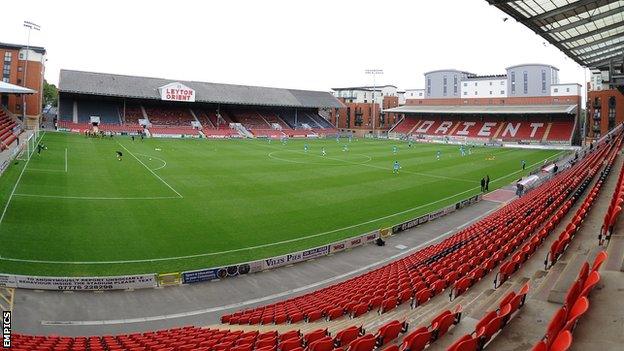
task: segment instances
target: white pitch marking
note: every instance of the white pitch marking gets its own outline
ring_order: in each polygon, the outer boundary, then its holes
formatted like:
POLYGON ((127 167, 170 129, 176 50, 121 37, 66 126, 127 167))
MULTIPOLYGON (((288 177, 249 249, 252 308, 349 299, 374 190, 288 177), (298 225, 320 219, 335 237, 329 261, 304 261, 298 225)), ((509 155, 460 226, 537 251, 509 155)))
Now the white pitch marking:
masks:
POLYGON ((67 157, 68 150, 69 149, 65 148, 65 171, 67 174, 68 170, 68 155, 67 157))
POLYGON ((165 167, 166 167, 167 163, 166 161, 158 157, 144 154, 138 153, 135 154, 138 155, 144 156, 149 158, 153 158, 158 160, 162 162, 163 164, 163 165, 157 168, 153 169, 153 171, 159 170, 165 167))
MULTIPOLYGON (((79 326, 102 325, 123 324, 138 323, 187 317, 239 308, 245 306, 283 297, 331 283, 379 266, 387 262, 397 259, 443 238, 454 232, 452 229, 427 241, 406 250, 346 273, 341 274, 327 279, 304 286, 265 296, 249 300, 216 307, 211 307, 198 310, 166 315, 162 315, 147 317, 130 318, 128 319, 79 321, 41 321, 41 325, 70 326, 79 326)), ((471 220, 467 223, 474 223, 500 207, 496 207, 471 220)))
MULTIPOLYGON (((29 157, 20 174, 14 186, 5 206, 1 216, 0 217, 0 225, 1 225, 7 210, 12 199, 14 195, 20 181, 31 159, 31 157, 29 157)), ((45 130, 42 135, 35 145, 35 149, 39 144, 42 139, 45 135, 45 130)))
POLYGON ((174 192, 181 198, 183 198, 183 196, 176 190, 164 180, 159 176, 157 174, 138 158, 128 149, 123 145, 121 143, 117 142, 117 143, 129 153, 151 173, 174 192))
MULTIPOLYGON (((82 265, 117 264, 139 263, 165 261, 195 258, 220 255, 243 251, 252 250, 305 240, 316 237, 324 236, 330 234, 348 229, 356 228, 361 226, 414 211, 437 203, 445 201, 475 190, 480 189, 480 186, 428 203, 395 213, 353 225, 324 232, 277 242, 273 242, 260 245, 207 253, 182 256, 172 257, 165 257, 148 259, 110 261, 58 261, 36 260, 21 259, 4 257, 0 257, 0 260, 19 262, 57 264, 82 265)), ((507 178, 522 171, 518 170, 507 175, 490 181, 493 183, 507 178)), ((529 168, 542 163, 544 161, 539 161, 529 166, 529 168)), ((564 152, 562 151, 546 159, 554 157, 564 152)))
POLYGON ((17 193, 13 196, 25 197, 48 198, 66 199, 87 200, 144 200, 167 199, 178 199, 181 198, 177 196, 161 197, 97 197, 75 196, 48 195, 30 194, 17 193))

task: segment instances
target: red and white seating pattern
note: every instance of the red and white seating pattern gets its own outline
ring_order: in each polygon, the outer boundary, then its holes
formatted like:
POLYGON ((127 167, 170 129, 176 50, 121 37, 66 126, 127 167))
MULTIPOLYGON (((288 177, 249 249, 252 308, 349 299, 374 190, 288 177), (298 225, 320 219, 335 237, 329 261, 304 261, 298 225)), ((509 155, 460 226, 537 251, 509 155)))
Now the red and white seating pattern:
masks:
POLYGON ((18 136, 13 132, 13 128, 17 125, 4 111, 0 109, 0 150, 5 150, 16 140, 18 136))
MULTIPOLYGON (((125 124, 121 125, 117 124, 108 124, 100 123, 98 126, 98 130, 103 132, 124 133, 138 133, 143 131, 143 127, 138 124, 125 124)), ((92 130, 93 126, 89 123, 75 123, 68 121, 58 121, 58 127, 61 128, 67 129, 73 132, 82 133, 88 130, 92 130)))
MULTIPOLYGON (((355 278, 294 298, 268 305, 221 316, 222 323, 239 324, 263 324, 308 321, 314 321, 323 318, 340 318, 344 313, 355 317, 373 310, 382 313, 410 300, 413 307, 419 306, 451 286, 454 297, 461 295, 518 248, 522 259, 535 251, 538 243, 529 242, 522 246, 524 241, 552 215, 560 219, 561 213, 557 210, 566 200, 570 193, 585 179, 584 175, 605 157, 605 147, 600 152, 595 152, 570 169, 563 171, 556 177, 500 210, 448 238, 442 242, 428 247, 390 264, 355 278)), ((552 223, 544 232, 549 233, 556 224, 552 223)), ((566 211, 572 203, 566 203, 566 211)))
POLYGON ((410 117, 406 117, 396 126, 390 131, 404 134, 421 135, 444 137, 442 136, 458 137, 492 139, 501 139, 504 141, 542 141, 550 124, 550 129, 546 137, 546 141, 570 141, 574 128, 574 121, 543 122, 515 121, 461 121, 450 119, 418 119, 410 117))
POLYGON ((153 126, 148 129, 152 135, 156 134, 157 135, 191 135, 196 136, 200 135, 199 130, 194 128, 191 126, 163 126, 159 125, 157 126, 151 125, 153 126))
POLYGON ((143 113, 141 107, 137 105, 127 105, 125 108, 125 118, 124 123, 132 125, 136 125, 139 124, 139 119, 144 119, 143 113))
POLYGON ((271 125, 267 123, 259 113, 252 111, 237 110, 230 113, 230 114, 236 122, 241 123, 246 129, 250 130, 257 129, 262 130, 266 130, 271 129, 271 125))

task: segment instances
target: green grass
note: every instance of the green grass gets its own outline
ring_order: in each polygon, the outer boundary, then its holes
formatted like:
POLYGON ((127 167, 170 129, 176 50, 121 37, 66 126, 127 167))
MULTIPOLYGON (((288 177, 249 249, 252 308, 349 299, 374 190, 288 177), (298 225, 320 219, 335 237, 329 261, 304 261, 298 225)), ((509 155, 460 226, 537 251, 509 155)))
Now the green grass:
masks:
POLYGON ((484 148, 473 148, 471 156, 461 157, 457 146, 416 144, 411 148, 400 142, 398 155, 392 155, 393 141, 353 140, 347 153, 341 150, 346 140, 291 140, 284 146, 279 141, 253 140, 175 140, 149 139, 133 142, 128 137, 100 140, 72 134, 48 133, 42 139, 48 150, 33 156, 27 165, 24 161, 12 165, 0 179, 0 211, 10 202, 0 226, 0 272, 17 274, 71 276, 171 272, 209 267, 252 260, 316 246, 392 225, 445 206, 479 192, 479 180, 488 173, 492 179, 490 190, 506 185, 521 176, 520 165, 523 158, 530 166, 561 153, 554 151, 484 148), (391 170, 395 158, 403 167, 399 175, 394 175, 391 170), (125 153, 122 162, 115 158, 116 149, 125 153), (442 159, 437 161, 434 154, 441 149, 442 159), (302 150, 305 142, 311 147, 307 154, 302 150), (321 157, 321 147, 326 147, 327 157, 321 157), (494 154, 496 160, 486 160, 494 154))

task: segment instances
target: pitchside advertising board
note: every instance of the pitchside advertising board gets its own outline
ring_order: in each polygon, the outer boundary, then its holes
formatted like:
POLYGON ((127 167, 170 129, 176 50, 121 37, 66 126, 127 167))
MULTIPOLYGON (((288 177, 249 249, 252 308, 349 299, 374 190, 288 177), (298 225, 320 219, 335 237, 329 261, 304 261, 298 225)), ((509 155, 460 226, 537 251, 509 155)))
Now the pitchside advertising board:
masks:
POLYGON ((170 101, 195 102, 195 90, 192 89, 182 84, 177 82, 173 82, 163 86, 159 88, 161 100, 170 101))
POLYGON ((280 267, 305 261, 366 244, 372 242, 377 239, 379 235, 379 231, 374 231, 369 233, 330 244, 310 249, 264 259, 242 264, 230 266, 183 272, 182 275, 182 283, 187 284, 208 281, 247 274, 280 267))
POLYGON ((112 277, 45 277, 12 275, 0 275, 0 287, 24 288, 29 289, 54 290, 123 290, 133 288, 148 288, 157 286, 157 282, 154 274, 149 274, 145 275, 120 276, 112 277))

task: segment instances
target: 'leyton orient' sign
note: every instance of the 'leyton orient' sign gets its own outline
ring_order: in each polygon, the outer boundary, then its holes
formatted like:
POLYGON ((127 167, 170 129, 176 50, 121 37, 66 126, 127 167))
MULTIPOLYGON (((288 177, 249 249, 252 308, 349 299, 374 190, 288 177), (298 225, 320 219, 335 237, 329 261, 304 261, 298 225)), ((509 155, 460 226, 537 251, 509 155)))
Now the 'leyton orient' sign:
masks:
POLYGON ((195 91, 192 89, 180 83, 175 82, 166 85, 159 88, 161 97, 161 100, 174 101, 195 102, 195 91))

